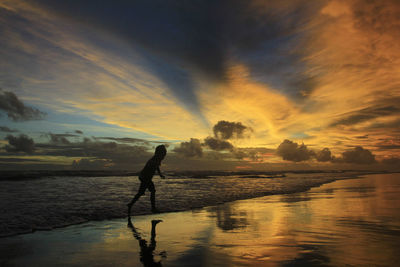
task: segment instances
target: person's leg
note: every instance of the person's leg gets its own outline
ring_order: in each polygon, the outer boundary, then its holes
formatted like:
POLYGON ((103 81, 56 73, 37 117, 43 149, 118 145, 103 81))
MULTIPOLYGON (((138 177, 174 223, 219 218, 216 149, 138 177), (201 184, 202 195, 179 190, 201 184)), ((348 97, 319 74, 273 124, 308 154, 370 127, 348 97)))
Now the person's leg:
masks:
POLYGON ((149 191, 151 192, 150 199, 151 200, 152 212, 156 213, 159 212, 156 207, 155 202, 155 191, 156 193, 155 187, 153 182, 151 181, 148 186, 149 191))
POLYGON ((142 182, 141 181, 139 189, 137 193, 131 201, 127 204, 128 208, 128 215, 130 215, 130 211, 132 206, 145 192, 147 186, 146 183, 142 182))

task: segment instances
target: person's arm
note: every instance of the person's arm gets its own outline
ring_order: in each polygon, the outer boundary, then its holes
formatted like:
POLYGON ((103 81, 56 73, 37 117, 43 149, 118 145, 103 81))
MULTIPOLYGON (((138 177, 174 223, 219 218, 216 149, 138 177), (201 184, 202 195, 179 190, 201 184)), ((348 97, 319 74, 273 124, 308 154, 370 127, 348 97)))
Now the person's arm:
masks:
POLYGON ((157 170, 157 171, 159 175, 162 179, 165 179, 165 176, 161 173, 160 168, 158 165, 157 170))

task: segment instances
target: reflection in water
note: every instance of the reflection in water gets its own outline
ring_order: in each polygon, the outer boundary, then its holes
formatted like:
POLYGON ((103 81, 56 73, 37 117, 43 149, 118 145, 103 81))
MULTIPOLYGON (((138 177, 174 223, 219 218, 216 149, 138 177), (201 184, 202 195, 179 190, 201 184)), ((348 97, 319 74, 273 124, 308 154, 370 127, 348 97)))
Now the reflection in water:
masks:
POLYGON ((210 209, 211 214, 215 214, 220 231, 215 231, 210 245, 210 251, 217 248, 232 259, 233 265, 304 266, 328 266, 359 265, 390 266, 395 265, 400 259, 396 252, 400 243, 400 177, 397 173, 392 175, 375 175, 364 178, 339 181, 316 188, 307 192, 277 196, 273 196, 231 203, 229 207, 221 206, 210 209), (240 224, 235 220, 236 210, 247 210, 254 216, 250 219, 245 217, 241 220, 246 222, 246 228, 240 228, 240 224), (227 223, 218 220, 228 220, 228 225, 237 226, 238 231, 226 231, 232 228, 226 227, 227 223), (258 227, 253 226, 258 223, 258 227))
MULTIPOLYGON (((134 237, 139 241, 140 251, 140 260, 145 267, 150 266, 162 266, 161 261, 156 262, 155 260, 154 262, 154 254, 153 254, 156 247, 156 225, 161 222, 163 221, 161 220, 152 220, 151 223, 152 227, 151 228, 151 235, 150 244, 148 245, 146 240, 141 237, 141 235, 134 226, 131 220, 131 218, 129 215, 128 220, 128 227, 131 228, 134 237)), ((159 254, 163 257, 161 258, 166 258, 166 252, 164 251, 159 254)))
POLYGON ((398 250, 400 243, 400 174, 379 174, 359 179, 341 180, 301 193, 271 196, 228 203, 191 212, 179 212, 135 217, 134 225, 130 219, 126 228, 126 220, 119 220, 89 223, 51 231, 0 239, 0 265, 27 266, 144 266, 193 266, 397 266, 400 261, 398 250), (151 221, 151 235, 138 230, 149 226, 149 220, 157 218, 165 221, 161 224, 156 220, 151 221), (157 251, 168 250, 168 257, 157 251), (159 234, 156 239, 156 227, 159 234))
POLYGON ((302 253, 293 259, 288 260, 284 261, 280 264, 278 265, 287 266, 305 266, 309 267, 316 266, 330 266, 329 263, 330 263, 330 259, 323 250, 324 250, 324 246, 312 245, 311 245, 304 244, 300 245, 300 250, 303 251, 307 251, 307 253, 302 253))
POLYGON ((239 210, 235 208, 232 204, 228 203, 229 204, 220 205, 208 208, 208 211, 212 214, 208 215, 211 217, 215 217, 217 225, 221 230, 226 231, 238 230, 246 228, 249 224, 248 219, 248 215, 247 211, 241 209, 239 210))

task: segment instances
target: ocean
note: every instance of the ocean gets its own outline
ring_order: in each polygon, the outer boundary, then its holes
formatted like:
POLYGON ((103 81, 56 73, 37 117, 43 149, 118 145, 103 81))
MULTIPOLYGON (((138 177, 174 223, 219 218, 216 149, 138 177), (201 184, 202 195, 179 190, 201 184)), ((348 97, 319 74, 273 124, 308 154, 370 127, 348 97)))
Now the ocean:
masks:
MULTIPOLYGON (((400 259, 398 249, 400 242, 400 177, 399 173, 363 175, 357 177, 353 174, 288 174, 284 177, 268 178, 259 173, 259 178, 245 178, 232 175, 204 178, 176 178, 194 182, 191 186, 185 181, 185 188, 212 183, 222 187, 230 188, 229 184, 238 179, 237 185, 243 185, 246 191, 252 188, 252 192, 269 193, 286 191, 263 191, 252 183, 288 190, 286 194, 277 194, 228 202, 185 211, 119 218, 108 220, 101 220, 90 219, 90 209, 83 211, 82 204, 74 209, 81 210, 81 218, 90 221, 57 229, 0 238, 0 266, 162 266, 307 266, 397 266, 400 259), (301 189, 327 181, 332 181, 301 192, 288 192, 299 190, 291 188, 288 184, 300 184, 305 185, 301 189)), ((175 179, 163 180, 166 185, 158 187, 165 190, 175 179)), ((145 214, 149 209, 148 202, 143 201, 137 208, 142 204, 145 214)), ((121 181, 132 179, 133 187, 136 182, 135 177, 120 177, 121 181)), ((98 180, 98 185, 115 178, 115 176, 98 180)), ((213 193, 208 193, 207 201, 213 197, 216 192, 225 192, 223 188, 213 193)), ((124 208, 117 205, 115 209, 121 209, 122 214, 124 208)), ((170 200, 165 195, 165 205, 170 200)), ((47 214, 46 209, 37 214, 47 214)), ((86 177, 74 179, 86 181, 86 177)), ((110 209, 103 209, 102 213, 107 213, 110 209)), ((181 203, 181 208, 190 207, 181 203)), ((157 185, 162 185, 161 181, 156 180, 157 185)))
MULTIPOLYGON (((24 179, 9 179, 0 181, 0 237, 33 232, 39 230, 47 230, 79 223, 117 218, 127 217, 127 209, 126 205, 137 192, 139 185, 138 176, 116 176, 98 177, 76 176, 51 176, 47 177, 24 179)), ((181 211, 194 209, 223 203, 241 199, 246 199, 269 195, 286 194, 305 191, 309 189, 335 180, 356 177, 359 173, 349 171, 349 172, 298 173, 294 172, 273 174, 267 173, 242 174, 234 173, 215 173, 191 175, 175 174, 168 175, 166 179, 161 179, 155 176, 153 180, 156 187, 156 201, 158 209, 164 212, 181 211)), ((150 214, 150 192, 146 191, 145 195, 133 206, 131 214, 136 215, 150 214)))

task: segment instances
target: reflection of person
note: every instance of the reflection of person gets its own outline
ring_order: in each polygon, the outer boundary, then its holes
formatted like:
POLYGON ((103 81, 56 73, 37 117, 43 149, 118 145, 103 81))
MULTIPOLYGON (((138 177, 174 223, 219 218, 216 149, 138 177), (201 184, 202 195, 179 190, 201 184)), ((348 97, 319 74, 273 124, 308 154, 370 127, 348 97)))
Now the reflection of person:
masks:
POLYGON ((152 179, 156 170, 161 178, 165 178, 165 176, 161 174, 160 167, 161 161, 165 158, 167 151, 164 145, 160 145, 156 147, 154 156, 150 159, 148 161, 145 166, 140 173, 139 178, 140 182, 140 186, 138 192, 131 201, 127 204, 128 208, 128 215, 129 217, 132 205, 144 194, 147 188, 151 193, 151 197, 152 212, 155 213, 159 212, 155 205, 155 187, 152 179))
MULTIPOLYGON (((151 241, 149 245, 147 245, 147 241, 141 237, 140 233, 138 232, 132 223, 131 219, 132 218, 128 217, 128 226, 132 231, 135 238, 139 241, 140 250, 140 260, 143 264, 145 267, 150 266, 162 266, 161 261, 155 262, 153 253, 156 247, 156 243, 155 239, 156 235, 156 225, 161 222, 163 221, 161 220, 152 220, 151 239, 151 241)), ((165 252, 165 250, 162 255, 162 257, 166 257, 165 252)))

